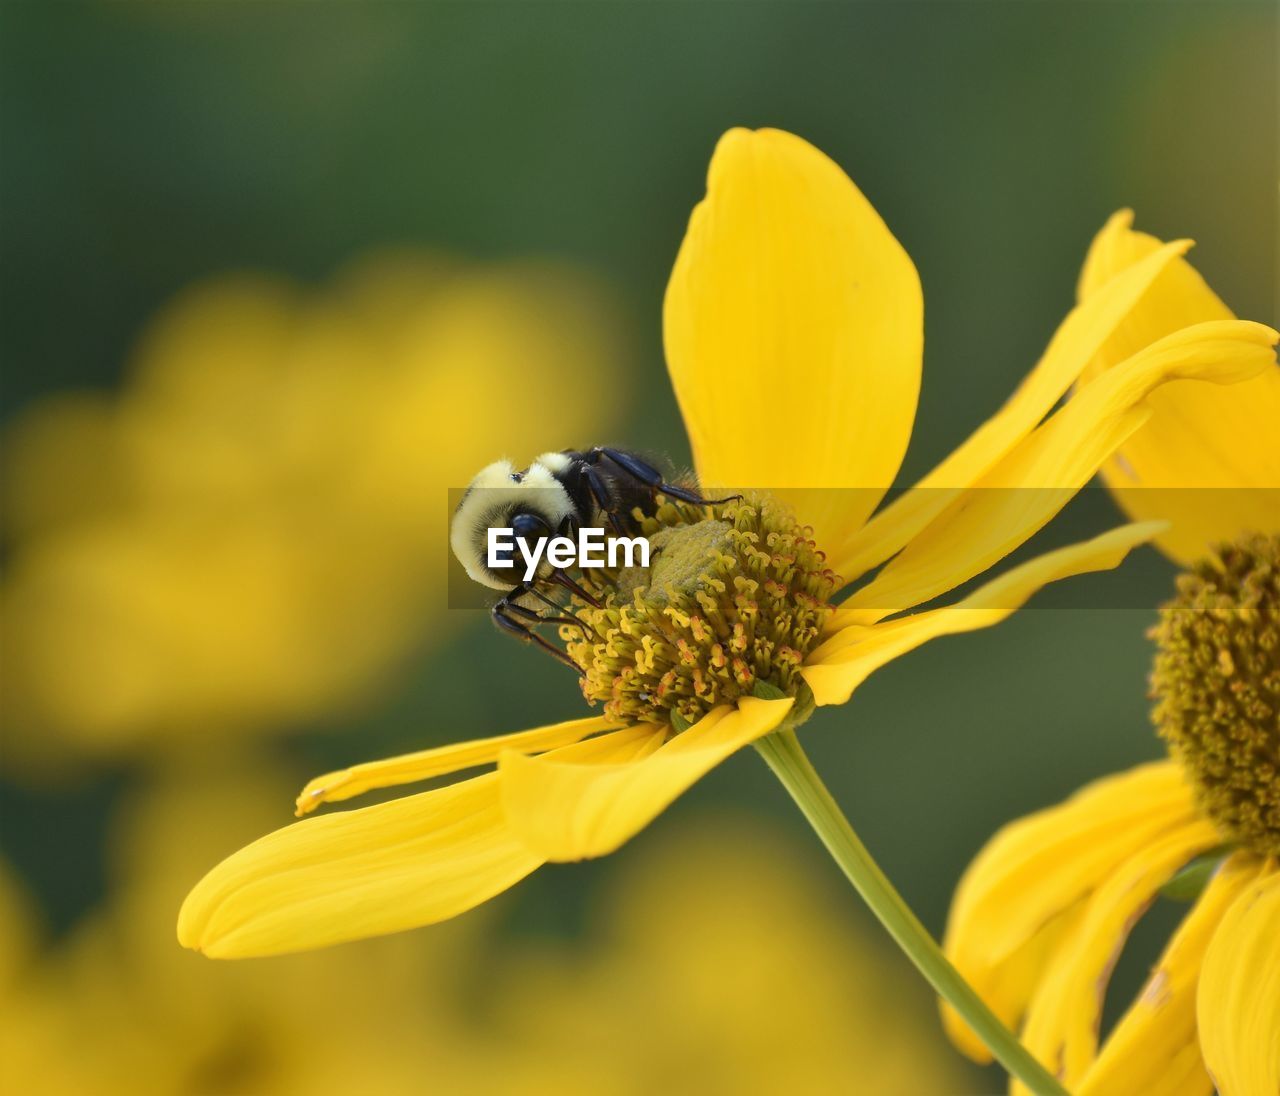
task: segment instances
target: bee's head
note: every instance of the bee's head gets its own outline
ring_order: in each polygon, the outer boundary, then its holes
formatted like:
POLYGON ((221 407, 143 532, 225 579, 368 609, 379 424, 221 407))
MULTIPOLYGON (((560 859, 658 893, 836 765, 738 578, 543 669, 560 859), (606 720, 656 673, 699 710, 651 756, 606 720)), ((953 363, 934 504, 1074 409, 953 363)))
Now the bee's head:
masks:
POLYGON ((493 528, 515 528, 517 535, 528 535, 522 527, 539 525, 554 533, 573 511, 573 504, 567 491, 548 467, 538 460, 525 471, 517 471, 510 460, 503 459, 488 465, 477 474, 462 496, 451 523, 450 543, 456 557, 473 580, 494 589, 507 590, 518 584, 519 569, 493 570, 486 565, 488 529, 493 528))

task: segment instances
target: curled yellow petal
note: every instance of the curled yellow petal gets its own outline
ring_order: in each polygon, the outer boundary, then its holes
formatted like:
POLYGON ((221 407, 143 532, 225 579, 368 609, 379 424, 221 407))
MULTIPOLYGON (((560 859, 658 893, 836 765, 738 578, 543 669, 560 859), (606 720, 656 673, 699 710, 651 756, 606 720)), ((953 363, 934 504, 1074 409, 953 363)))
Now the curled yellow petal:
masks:
MULTIPOLYGON (((1013 822, 995 834, 965 871, 955 893, 944 939, 946 955, 1008 1026, 1015 1028, 1043 971, 1075 909, 1119 866, 1172 826, 1186 825, 1197 817, 1192 793, 1177 763, 1165 760, 1091 783, 1061 804, 1013 822)), ((967 1053, 989 1061, 976 1039, 947 1005, 943 1007, 949 1034, 967 1053)))
POLYGON ((971 488, 963 492, 869 583, 849 598, 835 618, 837 623, 872 621, 926 601, 978 574, 1013 550, 1046 524, 1094 474, 1105 459, 1151 415, 1144 402, 1160 385, 1193 378, 1228 385, 1255 375, 1273 365, 1276 331, 1244 320, 1198 324, 1169 335, 1083 386, 1066 405, 1012 450, 971 488))
MULTIPOLYGON (((1055 952, 1029 1004, 1021 1039, 1025 1047, 1056 1074, 1072 1092, 1095 1058, 1104 996, 1112 969, 1133 925, 1171 875, 1195 855, 1219 843, 1220 837, 1211 823, 1196 818, 1153 838, 1104 879, 1086 901, 1079 918, 1055 952)), ((1029 1090, 1016 1082, 1010 1089, 1014 1096, 1030 1096, 1029 1090)))
POLYGON ((748 697, 739 701, 737 708, 716 708, 694 725, 664 742, 665 728, 635 728, 535 757, 507 753, 500 761, 503 803, 511 826, 532 849, 550 861, 566 861, 601 856, 613 851, 645 826, 698 779, 735 752, 778 727, 793 704, 791 698, 769 701, 748 697), (632 756, 616 757, 606 751, 609 740, 646 733, 648 748, 632 756))
MULTIPOLYGON (((1121 506, 1134 518, 1163 517, 1172 523, 1158 543, 1174 559, 1185 564, 1203 556, 1212 542, 1236 539, 1243 531, 1280 532, 1280 447, 1274 440, 1280 419, 1280 367, 1273 364, 1256 377, 1225 389, 1192 383, 1173 385, 1151 395, 1151 417, 1102 468, 1102 476, 1121 506)), ((1193 324, 1232 319, 1232 313, 1188 262, 1180 259, 1166 267, 1092 365, 1086 379, 1113 366, 1145 344, 1193 324)), ((1127 274, 1161 248, 1160 240, 1132 229, 1132 213, 1123 211, 1112 218, 1093 242, 1080 279, 1078 295, 1083 304, 1098 296, 1111 279, 1127 274)))
POLYGON ((915 266, 876 212, 840 167, 803 139, 781 131, 733 129, 720 140, 709 170, 707 196, 694 210, 668 285, 664 309, 664 334, 668 366, 691 442, 701 483, 711 487, 774 488, 817 533, 819 543, 838 543, 846 532, 862 524, 895 478, 910 437, 919 389, 923 334, 923 300, 915 266), (760 428, 768 434, 770 444, 761 444, 760 428))
POLYGON ((1038 363, 1003 407, 908 492, 894 500, 844 543, 827 547, 829 560, 834 570, 848 580, 865 573, 894 555, 947 507, 959 491, 977 481, 1036 427, 1109 342, 1163 271, 1191 246, 1187 240, 1167 244, 1121 271, 1101 289, 1082 300, 1060 325, 1038 363))
POLYGON ((1174 935, 1137 998, 1116 1025, 1097 1058, 1075 1090, 1077 1096, 1191 1096, 1212 1094, 1214 1087, 1204 1068, 1199 1045, 1196 1018, 1196 989, 1205 952, 1226 910, 1260 873, 1257 859, 1237 853, 1222 864, 1174 935))
POLYGON ((457 784, 365 808, 306 819, 269 834, 227 858, 198 883, 183 903, 178 922, 179 942, 214 958, 233 958, 294 952, 402 930, 448 919, 483 902, 513 885, 543 862, 508 829, 499 801, 498 774, 492 772, 457 784))
POLYGON ((1277 959, 1277 947, 1280 940, 1280 869, 1273 860, 1268 863, 1266 873, 1245 891, 1226 912, 1206 952, 1198 990, 1197 1013, 1204 1061, 1222 1096, 1270 1096, 1280 1090, 1280 963, 1277 959))
POLYGON ((871 672, 934 638, 987 627, 999 623, 1023 605, 1033 594, 1048 583, 1088 572, 1110 569, 1118 565, 1133 547, 1148 540, 1164 526, 1156 522, 1121 527, 1084 542, 1050 552, 1011 569, 953 605, 873 625, 848 624, 834 633, 810 655, 802 671, 818 705, 843 704, 871 672))
MULTIPOLYGON (((1010 1028, 1016 1030, 1026 1007, 1063 938, 1072 930, 1080 915, 1080 902, 1049 920, 999 964, 968 976, 970 982, 993 1012, 1010 1028)), ((939 1000, 944 1031, 958 1050, 979 1064, 988 1064, 995 1060, 991 1050, 949 1003, 939 1000)))
POLYGON ((571 744, 616 725, 601 717, 559 723, 516 733, 442 746, 378 761, 364 763, 323 775, 310 781, 296 800, 296 813, 301 817, 325 803, 345 800, 370 790, 419 781, 496 761, 503 751, 509 749, 524 752, 538 752, 571 744))

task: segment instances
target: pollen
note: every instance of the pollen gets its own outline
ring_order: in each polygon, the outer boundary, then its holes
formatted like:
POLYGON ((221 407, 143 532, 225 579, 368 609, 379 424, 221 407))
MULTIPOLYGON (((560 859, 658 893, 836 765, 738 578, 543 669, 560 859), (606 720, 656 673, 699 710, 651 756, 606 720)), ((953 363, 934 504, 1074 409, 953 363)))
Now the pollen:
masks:
POLYGON ((650 542, 650 567, 609 573, 595 591, 603 604, 597 608, 578 604, 573 611, 584 627, 562 626, 561 636, 571 657, 583 668, 582 688, 587 700, 615 719, 665 723, 680 731, 715 707, 761 691, 800 697, 804 687, 798 671, 833 610, 829 600, 840 583, 813 540, 811 528, 799 525, 788 510, 768 498, 749 498, 708 507, 665 501, 653 516, 643 518, 641 531, 650 542))
POLYGON ((1201 808, 1227 838, 1265 856, 1280 856, 1280 535, 1253 535, 1218 549, 1210 559, 1178 578, 1177 597, 1162 608, 1159 622, 1151 633, 1158 646, 1152 680, 1156 728, 1193 778, 1201 808))

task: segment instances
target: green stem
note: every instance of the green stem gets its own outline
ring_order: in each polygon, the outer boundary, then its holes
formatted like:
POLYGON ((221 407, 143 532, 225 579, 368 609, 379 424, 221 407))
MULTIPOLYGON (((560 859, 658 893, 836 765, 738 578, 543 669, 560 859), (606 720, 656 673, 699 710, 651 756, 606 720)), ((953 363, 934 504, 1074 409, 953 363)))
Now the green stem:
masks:
POLYGON ((998 1019, 954 967, 875 862, 828 791, 802 749, 792 729, 784 728, 757 742, 755 746, 787 790, 843 872, 901 948, 940 995, 954 1007, 1010 1074, 1016 1077, 1038 1096, 1068 1096, 1065 1090, 998 1019))

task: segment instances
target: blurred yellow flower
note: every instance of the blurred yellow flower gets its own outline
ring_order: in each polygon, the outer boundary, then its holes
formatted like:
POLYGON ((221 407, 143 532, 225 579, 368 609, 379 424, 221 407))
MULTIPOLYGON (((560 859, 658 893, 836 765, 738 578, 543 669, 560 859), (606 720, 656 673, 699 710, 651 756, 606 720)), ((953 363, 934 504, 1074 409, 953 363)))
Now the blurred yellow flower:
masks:
MULTIPOLYGON (((1229 391, 1187 382, 1156 392, 1150 420, 1107 466, 1106 479, 1127 511, 1144 517, 1167 512, 1174 524, 1161 543, 1175 559, 1196 558, 1152 634, 1159 648, 1152 680, 1156 725, 1174 757, 1092 783, 1066 802, 1013 823, 995 835, 966 872, 956 893, 946 937, 947 955, 1009 1026, 1021 1025, 1024 1043, 1079 1096, 1208 1096, 1273 1096, 1280 1091, 1280 614, 1280 447, 1280 369, 1275 368, 1229 391), (1136 999, 1099 1049, 1099 1024, 1110 972, 1135 922, 1180 869, 1201 854, 1215 870, 1136 999)), ((1192 268, 1179 258, 1148 291, 1111 347, 1113 357, 1131 340, 1162 336, 1176 327, 1230 314, 1192 268)), ((1081 283, 1083 298, 1160 246, 1153 238, 1133 232, 1124 213, 1103 229, 1089 255, 1081 283)), ((982 1062, 991 1055, 946 1005, 946 1025, 957 1045, 982 1062)))
POLYGON ((472 267, 425 255, 387 253, 350 267, 325 290, 310 292, 264 276, 223 277, 185 292, 146 330, 122 395, 64 394, 35 406, 13 427, 5 449, 4 504, 11 558, 0 594, 8 739, 22 758, 59 759, 74 751, 114 753, 156 744, 207 749, 209 739, 324 720, 360 699, 419 639, 443 632, 449 487, 464 485, 476 465, 506 447, 542 448, 607 427, 622 400, 616 341, 600 291, 572 270, 537 261, 472 267), (501 413, 512 390, 520 391, 519 414, 501 413))
POLYGON ((908 975, 909 963, 895 952, 884 953, 866 934, 875 929, 817 865, 759 820, 732 814, 701 814, 630 859, 591 920, 589 941, 529 947, 503 961, 509 988, 496 998, 504 1021, 502 1042, 515 1044, 521 1065, 512 1073, 537 1092, 659 1093, 831 1092, 856 1077, 855 1092, 919 1096, 966 1091, 973 1083, 951 1059, 942 1040, 927 1037, 932 1017, 926 988, 908 975), (803 989, 796 989, 795 972, 804 971, 803 989))
POLYGON ((474 1072, 459 994, 455 956, 465 952, 475 959, 474 924, 420 941, 399 938, 269 965, 227 964, 212 968, 175 949, 156 946, 156 939, 189 879, 188 858, 193 847, 211 853, 220 842, 206 822, 213 815, 231 832, 250 833, 257 827, 276 790, 260 764, 252 777, 240 771, 179 777, 132 799, 115 835, 110 903, 76 923, 69 936, 36 948, 13 891, 0 908, 0 938, 11 975, 0 992, 0 1071, 6 1091, 73 1094, 152 1093, 265 1096, 337 1091, 385 1094, 417 1092, 428 1077, 448 1091, 463 1091, 474 1072))
POLYGON ((254 779, 239 771, 173 778, 134 798, 116 832, 112 900, 61 940, 39 948, 19 890, 0 874, 0 1073, 8 1091, 59 1094, 155 1093, 266 1096, 342 1091, 381 1096, 431 1091, 458 1093, 693 1093, 824 1089, 837 1077, 857 1076, 868 1091, 915 1094, 959 1091, 965 1076, 931 1022, 928 998, 850 925, 847 900, 820 883, 800 852, 741 818, 696 818, 678 840, 657 844, 604 888, 603 903, 589 909, 583 942, 573 948, 536 937, 504 941, 495 950, 487 925, 470 918, 435 933, 366 942, 351 948, 257 964, 208 964, 164 944, 156 925, 170 920, 192 852, 252 831, 275 791, 262 769, 254 779), (815 972, 802 995, 788 992, 797 966, 815 972), (208 817, 222 821, 215 839, 208 817))
POLYGON ((703 486, 746 486, 764 494, 706 514, 669 506, 654 519, 670 526, 662 557, 672 578, 662 594, 618 596, 593 623, 605 638, 580 658, 589 699, 607 701, 604 715, 358 766, 314 780, 299 800, 300 812, 368 790, 497 763, 496 771, 376 806, 307 820, 271 834, 216 866, 191 892, 178 917, 180 942, 216 957, 274 954, 411 928, 449 918, 502 892, 544 863, 601 856, 618 848, 709 770, 741 748, 801 723, 816 706, 842 704, 873 670, 933 638, 997 624, 1050 580, 1114 566, 1155 527, 1132 525, 1022 563, 952 605, 902 615, 980 574, 1039 531, 1147 417, 1146 397, 1170 379, 1196 377, 1228 384, 1273 365, 1276 333, 1260 324, 1226 320, 1182 329, 1089 381, 1061 411, 1048 414, 1185 244, 1168 245, 1117 276, 1068 315, 1039 364, 1007 404, 912 491, 870 517, 894 478, 911 433, 922 363, 922 298, 912 262, 849 177, 819 151, 790 133, 734 130, 721 139, 710 168, 707 197, 694 212, 668 288, 664 312, 668 364, 703 486), (885 565, 836 609, 830 601, 841 585, 885 565))

